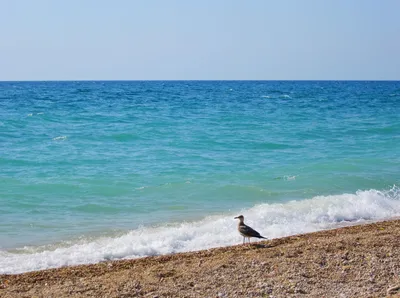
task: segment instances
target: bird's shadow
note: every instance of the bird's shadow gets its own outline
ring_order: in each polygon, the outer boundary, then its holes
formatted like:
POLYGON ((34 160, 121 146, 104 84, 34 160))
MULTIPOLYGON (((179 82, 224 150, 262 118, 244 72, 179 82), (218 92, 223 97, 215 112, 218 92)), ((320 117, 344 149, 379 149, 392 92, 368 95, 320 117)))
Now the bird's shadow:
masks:
POLYGON ((276 245, 265 244, 255 243, 251 243, 250 246, 254 248, 268 248, 273 247, 276 245))
MULTIPOLYGON (((268 244, 260 243, 249 243, 251 244, 247 244, 249 248, 258 248, 256 249, 269 248, 276 247, 277 245, 277 243, 266 243, 268 244)), ((245 243, 244 245, 246 245, 245 243)))
POLYGON ((270 240, 266 243, 262 243, 265 241, 261 242, 258 242, 243 244, 245 247, 246 245, 250 248, 271 248, 279 246, 281 244, 283 244, 279 241, 270 240))
POLYGON ((284 244, 291 243, 292 243, 302 238, 297 236, 292 236, 294 237, 290 237, 278 239, 271 239, 266 241, 250 243, 250 245, 248 244, 246 244, 254 248, 273 248, 284 244))

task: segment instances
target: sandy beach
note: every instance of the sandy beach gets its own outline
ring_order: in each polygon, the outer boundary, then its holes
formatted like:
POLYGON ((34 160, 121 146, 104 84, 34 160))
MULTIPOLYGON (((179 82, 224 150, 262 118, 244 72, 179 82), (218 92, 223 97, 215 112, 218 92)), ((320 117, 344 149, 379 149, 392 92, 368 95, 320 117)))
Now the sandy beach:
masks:
POLYGON ((400 297, 400 219, 380 222, 270 240, 255 243, 172 255, 149 257, 139 259, 104 262, 96 264, 60 268, 14 275, 0 275, 0 297, 165 297, 400 297))

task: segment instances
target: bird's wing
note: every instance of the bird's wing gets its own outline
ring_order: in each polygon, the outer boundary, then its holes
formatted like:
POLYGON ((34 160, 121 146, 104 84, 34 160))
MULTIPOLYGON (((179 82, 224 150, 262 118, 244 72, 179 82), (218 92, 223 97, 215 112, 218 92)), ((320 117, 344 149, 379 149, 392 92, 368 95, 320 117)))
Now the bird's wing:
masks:
POLYGON ((239 227, 239 232, 242 234, 247 236, 248 237, 260 237, 261 235, 256 231, 250 227, 246 225, 242 225, 240 226, 239 227))

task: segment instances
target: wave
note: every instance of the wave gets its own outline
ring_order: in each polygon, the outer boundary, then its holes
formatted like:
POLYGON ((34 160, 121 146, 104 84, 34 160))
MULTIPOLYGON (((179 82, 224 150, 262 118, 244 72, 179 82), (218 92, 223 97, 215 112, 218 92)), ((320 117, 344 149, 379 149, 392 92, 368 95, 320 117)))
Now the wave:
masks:
POLYGON ((54 137, 53 140, 56 141, 65 141, 67 138, 67 136, 57 136, 59 137, 54 137))
POLYGON ((116 141, 122 142, 126 142, 133 141, 141 139, 141 137, 135 134, 127 133, 117 133, 115 134, 114 134, 106 136, 106 138, 109 138, 116 141))
POLYGON ((281 143, 265 142, 257 142, 251 144, 248 147, 255 149, 272 149, 270 150, 279 149, 286 149, 299 148, 301 147, 297 145, 285 144, 281 143))
POLYGON ((280 204, 261 204, 239 212, 204 218, 200 221, 169 224, 156 227, 143 227, 130 231, 126 234, 95 238, 80 239, 74 243, 64 243, 50 246, 26 247, 11 251, 0 251, 0 273, 12 274, 58 267, 73 265, 95 263, 108 260, 126 259, 206 249, 215 247, 228 246, 241 243, 242 239, 236 230, 236 221, 232 218, 240 213, 244 215, 246 223, 258 230, 264 237, 275 238, 333 228, 340 226, 387 219, 400 216, 400 187, 394 186, 390 190, 382 191, 371 189, 349 194, 318 196, 308 199, 280 204))

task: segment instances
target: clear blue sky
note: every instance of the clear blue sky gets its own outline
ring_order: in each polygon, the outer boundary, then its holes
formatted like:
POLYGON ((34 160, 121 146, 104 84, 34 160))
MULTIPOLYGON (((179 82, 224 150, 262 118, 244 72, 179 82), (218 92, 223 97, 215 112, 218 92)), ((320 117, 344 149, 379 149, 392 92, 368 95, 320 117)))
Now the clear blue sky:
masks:
POLYGON ((200 1, 182 0, 106 0, 0 0, 0 80, 126 80, 225 79, 294 80, 321 79, 400 80, 400 0, 281 0, 277 1, 261 0, 204 0, 200 1))

